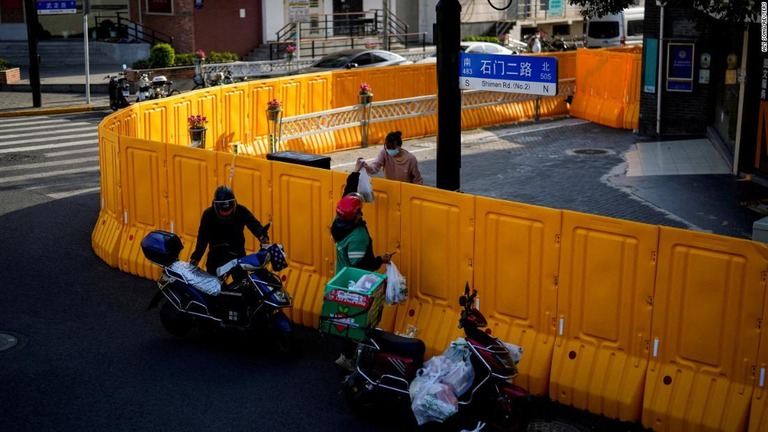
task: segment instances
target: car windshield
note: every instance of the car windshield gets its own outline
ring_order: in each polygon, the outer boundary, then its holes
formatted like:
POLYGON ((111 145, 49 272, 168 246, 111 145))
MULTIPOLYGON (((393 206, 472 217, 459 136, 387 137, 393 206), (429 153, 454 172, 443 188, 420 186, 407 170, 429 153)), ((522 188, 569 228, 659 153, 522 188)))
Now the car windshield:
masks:
POLYGON ((313 67, 330 68, 343 68, 351 59, 351 55, 343 53, 337 53, 335 54, 331 54, 317 62, 313 67))

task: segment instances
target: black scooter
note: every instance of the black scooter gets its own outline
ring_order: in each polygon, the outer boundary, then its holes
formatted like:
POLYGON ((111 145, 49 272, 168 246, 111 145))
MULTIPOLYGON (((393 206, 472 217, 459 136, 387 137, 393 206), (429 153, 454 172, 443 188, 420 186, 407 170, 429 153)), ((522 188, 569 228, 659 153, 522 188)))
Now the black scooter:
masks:
MULTIPOLYGON (((218 268, 216 277, 192 264, 177 259, 183 246, 179 237, 169 232, 158 230, 149 233, 141 242, 142 251, 148 260, 162 267, 163 272, 157 282, 159 288, 146 310, 152 310, 160 304, 160 321, 166 331, 175 336, 185 336, 196 328, 240 330, 249 333, 259 330, 267 330, 281 352, 287 353, 293 350, 293 335, 292 324, 282 309, 292 307, 292 299, 283 286, 284 278, 275 274, 287 266, 282 248, 279 244, 262 243, 260 250, 240 258, 235 258, 218 268), (268 263, 273 270, 267 269, 268 263)), ((265 240, 270 224, 266 224, 262 232, 265 240)))
POLYGON ((126 72, 127 66, 123 65, 123 70, 116 75, 107 75, 104 79, 109 79, 108 92, 110 103, 110 108, 114 111, 130 106, 129 97, 130 97, 129 84, 125 76, 126 72))

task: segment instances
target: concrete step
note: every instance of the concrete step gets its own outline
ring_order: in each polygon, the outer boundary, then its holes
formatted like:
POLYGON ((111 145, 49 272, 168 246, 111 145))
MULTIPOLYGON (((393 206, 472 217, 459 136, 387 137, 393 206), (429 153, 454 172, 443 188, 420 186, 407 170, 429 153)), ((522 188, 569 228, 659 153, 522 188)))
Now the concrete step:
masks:
MULTIPOLYGON (((130 44, 119 44, 93 41, 88 43, 90 65, 120 66, 125 63, 129 66, 136 60, 149 58, 149 44, 144 43, 130 44)), ((82 39, 61 39, 62 40, 39 41, 38 46, 38 54, 41 64, 51 67, 56 66, 76 66, 85 64, 85 47, 82 39)), ((12 42, 0 42, 0 55, 15 66, 29 66, 28 42, 24 41, 14 41, 12 42)))

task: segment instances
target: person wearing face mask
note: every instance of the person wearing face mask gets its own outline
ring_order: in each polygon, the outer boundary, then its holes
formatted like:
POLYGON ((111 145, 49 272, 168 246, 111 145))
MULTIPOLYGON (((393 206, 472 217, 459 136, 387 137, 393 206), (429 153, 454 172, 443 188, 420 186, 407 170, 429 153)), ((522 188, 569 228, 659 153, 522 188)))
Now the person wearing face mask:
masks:
POLYGON ((394 131, 387 135, 384 148, 381 150, 373 162, 364 165, 367 172, 372 175, 377 174, 383 167, 385 176, 388 179, 423 185, 423 179, 418 167, 418 163, 416 157, 406 150, 402 148, 402 131, 394 131))

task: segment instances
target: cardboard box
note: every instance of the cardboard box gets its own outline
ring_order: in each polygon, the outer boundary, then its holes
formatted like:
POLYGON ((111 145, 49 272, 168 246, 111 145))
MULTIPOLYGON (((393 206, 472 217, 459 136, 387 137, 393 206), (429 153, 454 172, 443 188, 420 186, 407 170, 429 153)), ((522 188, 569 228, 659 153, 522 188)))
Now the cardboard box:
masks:
POLYGON ((384 306, 383 283, 386 275, 353 268, 345 268, 326 284, 320 318, 319 330, 324 333, 345 337, 355 340, 365 339, 367 329, 374 327, 379 323, 384 306), (350 283, 354 284, 361 280, 371 281, 370 285, 358 290, 349 287, 350 283))

